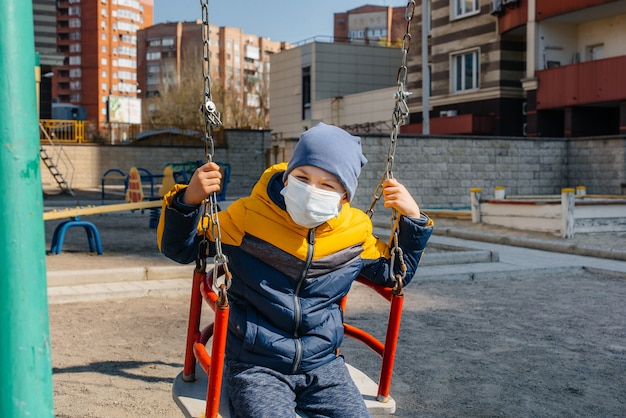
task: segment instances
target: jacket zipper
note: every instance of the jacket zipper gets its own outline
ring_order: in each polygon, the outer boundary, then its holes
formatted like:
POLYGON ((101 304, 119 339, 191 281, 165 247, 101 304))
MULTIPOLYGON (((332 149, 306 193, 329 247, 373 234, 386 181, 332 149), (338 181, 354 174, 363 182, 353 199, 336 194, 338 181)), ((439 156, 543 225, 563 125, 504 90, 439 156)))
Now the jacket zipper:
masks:
POLYGON ((311 228, 308 233, 308 240, 307 255, 305 265, 301 274, 294 292, 294 315, 295 319, 294 324, 294 335, 296 347, 296 351, 292 373, 296 373, 297 369, 299 368, 302 357, 302 344, 300 340, 299 331, 301 320, 301 307, 299 293, 301 286, 305 279, 313 258, 315 235, 315 228, 311 228))

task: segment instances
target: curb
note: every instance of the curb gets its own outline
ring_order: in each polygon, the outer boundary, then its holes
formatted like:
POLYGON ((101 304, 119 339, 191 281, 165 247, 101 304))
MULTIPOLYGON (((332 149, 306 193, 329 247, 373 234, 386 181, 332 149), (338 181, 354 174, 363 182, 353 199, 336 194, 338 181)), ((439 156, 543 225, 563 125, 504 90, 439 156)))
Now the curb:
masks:
POLYGON ((51 271, 47 272, 47 279, 48 287, 73 286, 97 284, 105 284, 125 282, 155 281, 177 279, 187 277, 191 277, 193 270, 193 266, 185 265, 179 266, 130 267, 87 270, 65 270, 51 271))
POLYGON ((596 248, 570 243, 544 240, 493 233, 480 233, 452 228, 434 229, 434 235, 439 235, 475 241, 489 242, 491 243, 550 251, 585 256, 622 261, 626 261, 626 250, 615 249, 596 248))
POLYGON ((132 281, 101 284, 92 284, 73 286, 64 286, 48 287, 48 304, 56 304, 95 301, 101 301, 115 299, 121 299, 142 297, 149 296, 171 296, 190 295, 191 289, 191 278, 189 279, 180 279, 132 281))

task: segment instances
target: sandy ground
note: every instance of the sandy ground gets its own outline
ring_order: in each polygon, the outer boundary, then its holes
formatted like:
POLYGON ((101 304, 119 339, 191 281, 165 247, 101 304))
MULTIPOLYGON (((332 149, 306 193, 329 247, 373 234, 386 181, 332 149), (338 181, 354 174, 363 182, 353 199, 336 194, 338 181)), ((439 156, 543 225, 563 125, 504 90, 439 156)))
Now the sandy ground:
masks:
MULTIPOLYGON (((391 392, 398 404, 396 417, 626 417, 626 285, 624 277, 581 272, 529 276, 520 272, 480 281, 441 280, 420 282, 418 278, 405 289, 406 301, 391 392)), ((99 302, 54 304, 49 306, 55 411, 57 417, 93 417, 182 416, 171 397, 171 383, 182 368, 189 297, 146 297, 99 302)), ((86 217, 100 228, 104 249, 104 256, 88 255, 86 235, 81 230, 68 232, 63 254, 46 256, 48 271, 132 265, 173 265, 156 251, 155 230, 148 227, 149 213, 134 212, 86 217)), ((349 321, 382 336, 385 324, 385 305, 361 286, 356 286, 350 299, 346 316, 349 321)), ((368 349, 348 339, 342 352, 351 363, 373 377, 377 376, 380 361, 368 349)), ((587 245, 606 245, 607 237, 589 235, 577 237, 577 241, 587 245)), ((610 238, 609 245, 625 248, 626 233, 610 238)), ((47 248, 57 221, 48 221, 46 225, 47 248)), ((483 227, 465 223, 465 227, 488 231, 483 227)), ((190 280, 193 266, 189 266, 190 280)))
MULTIPOLYGON (((626 290, 623 278, 582 273, 560 276, 531 277, 519 275, 483 281, 429 281, 408 286, 391 395, 398 401, 397 417, 552 417, 626 417, 626 330, 624 326, 626 290)), ((128 300, 50 305, 50 316, 55 410, 58 417, 90 417, 181 416, 171 397, 171 383, 182 368, 188 301, 186 297, 166 298, 148 297, 128 300)), ((379 334, 384 328, 384 306, 359 285, 348 306, 347 319, 353 323, 379 334)), ((372 376, 376 376, 379 365, 377 357, 351 339, 342 350, 348 361, 372 376)))

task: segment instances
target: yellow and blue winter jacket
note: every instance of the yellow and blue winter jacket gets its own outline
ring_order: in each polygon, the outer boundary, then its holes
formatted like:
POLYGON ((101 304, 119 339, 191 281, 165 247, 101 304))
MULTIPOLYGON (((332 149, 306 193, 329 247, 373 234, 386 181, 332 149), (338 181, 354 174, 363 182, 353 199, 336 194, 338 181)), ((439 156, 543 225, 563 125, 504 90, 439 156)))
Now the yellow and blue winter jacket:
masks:
MULTIPOLYGON (((374 236, 371 219, 362 211, 344 203, 338 216, 313 229, 307 229, 293 222, 286 210, 281 191, 283 187, 282 175, 286 168, 286 162, 268 168, 255 186, 250 196, 236 201, 219 214, 222 248, 228 259, 228 265, 233 277, 228 294, 231 308, 226 351, 227 358, 268 367, 287 374, 306 372, 332 360, 343 339, 343 318, 338 303, 349 290, 356 277, 361 274, 376 283, 390 285, 388 245, 374 236)), ((158 246, 166 256, 180 263, 189 263, 197 259, 199 245, 203 238, 200 207, 183 205, 179 198, 183 186, 177 186, 165 197, 158 230, 158 246)), ((399 223, 399 241, 407 268, 405 284, 412 279, 432 231, 432 221, 423 214, 420 219, 401 216, 399 223)))

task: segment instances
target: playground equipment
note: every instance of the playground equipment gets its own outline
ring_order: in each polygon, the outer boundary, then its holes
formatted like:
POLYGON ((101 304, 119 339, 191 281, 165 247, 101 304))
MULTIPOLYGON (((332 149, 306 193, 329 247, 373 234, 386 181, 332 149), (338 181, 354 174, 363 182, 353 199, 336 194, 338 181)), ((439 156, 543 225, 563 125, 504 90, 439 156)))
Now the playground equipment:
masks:
MULTIPOLYGON (((233 278, 228 267, 228 259, 221 249, 220 229, 216 194, 214 193, 205 199, 203 216, 204 242, 201 248, 208 248, 208 231, 212 230, 216 251, 213 269, 207 272, 207 254, 199 254, 193 276, 184 368, 176 378, 173 387, 173 398, 187 417, 209 417, 228 416, 225 399, 227 390, 222 381, 229 311, 227 292, 233 278), (203 299, 214 312, 214 322, 200 330, 203 299), (210 353, 206 348, 212 338, 210 353)), ((378 385, 356 368, 349 366, 350 373, 362 393, 371 412, 378 414, 395 413, 395 401, 389 395, 403 302, 402 283, 406 269, 401 249, 398 244, 397 222, 399 218, 398 212, 392 208, 390 245, 392 261, 389 278, 396 284, 392 289, 373 285, 363 278, 356 279, 369 286, 391 303, 385 342, 381 342, 367 332, 349 324, 344 324, 345 335, 355 338, 383 357, 378 385), (394 265, 400 273, 394 272, 394 265)), ((405 90, 407 78, 410 25, 415 10, 415 0, 410 0, 407 5, 405 16, 407 25, 402 44, 402 61, 397 78, 398 89, 395 95, 395 104, 392 116, 393 129, 391 133, 386 168, 374 192, 372 204, 367 212, 372 217, 376 203, 382 196, 382 188, 385 181, 393 176, 393 164, 399 128, 407 119, 409 112, 406 100, 410 93, 405 90)), ((208 47, 209 43, 208 0, 201 0, 202 11, 204 97, 203 113, 205 122, 205 152, 207 161, 212 161, 214 144, 212 130, 221 125, 220 116, 212 100, 208 66, 209 58, 208 47)), ((347 298, 341 301, 341 307, 345 310, 347 298)))
MULTIPOLYGON (((184 369, 175 379, 173 386, 173 398, 186 417, 228 417, 227 397, 219 395, 227 392, 227 385, 222 379, 229 307, 223 293, 215 293, 214 283, 218 282, 217 277, 224 276, 223 266, 217 266, 218 271, 213 269, 206 273, 199 269, 194 270, 184 364, 184 369), (201 329, 202 308, 203 300, 214 312, 214 322, 201 329), (211 355, 207 350, 207 345, 211 339, 211 355)), ((373 284, 366 279, 359 277, 357 281, 367 286, 389 302, 389 310, 386 335, 383 342, 364 329, 344 323, 345 335, 353 338, 367 346, 381 357, 380 377, 377 383, 358 369, 348 364, 348 369, 352 378, 359 388, 369 411, 374 415, 393 414, 396 409, 396 402, 390 395, 390 390, 404 299, 403 295, 390 288, 373 284)), ((349 295, 339 303, 345 314, 349 295)), ((307 416, 300 412, 298 416, 307 416)))
MULTIPOLYGON (((81 220, 80 216, 100 214, 109 212, 141 210, 148 209, 152 211, 157 211, 161 205, 161 198, 144 201, 143 187, 141 181, 142 177, 139 173, 139 169, 132 167, 129 171, 129 175, 125 182, 126 186, 126 201, 129 203, 108 205, 83 207, 49 211, 43 214, 43 219, 48 220, 70 218, 70 219, 59 224, 54 231, 50 251, 51 254, 57 254, 61 253, 64 239, 69 228, 76 227, 81 227, 86 231, 90 252, 97 251, 98 255, 103 255, 103 250, 98 229, 93 223, 81 220)), ((124 173, 120 170, 114 169, 106 171, 105 175, 110 172, 124 173)), ((155 217, 151 212, 151 227, 155 217)), ((151 190, 154 190, 154 184, 151 184, 151 190)), ((158 220, 158 211, 155 218, 158 220)))
POLYGON ((54 417, 48 305, 46 283, 44 223, 41 218, 43 203, 37 126, 36 77, 39 63, 35 54, 32 2, 20 0, 2 0, 0 4, 0 14, 4 17, 0 28, 0 88, 2 94, 0 100, 0 189, 6 198, 0 213, 0 286, 2 290, 0 298, 0 379, 2 386, 0 393, 0 414, 4 417, 54 417))
MULTIPOLYGON (((152 174, 149 170, 139 167, 131 167, 127 176, 122 170, 115 168, 107 170, 101 178, 101 196, 104 203, 106 181, 111 180, 123 182, 126 203, 72 208, 67 208, 45 212, 43 216, 43 220, 69 219, 56 227, 52 238, 50 254, 61 254, 64 238, 69 228, 78 227, 85 229, 90 251, 101 255, 103 251, 98 229, 94 224, 80 219, 81 216, 93 215, 119 211, 150 210, 149 227, 156 228, 159 219, 162 196, 176 184, 176 177, 181 178, 181 166, 174 170, 175 164, 168 164, 161 175, 152 174), (143 181, 150 181, 150 196, 145 199, 143 181), (155 195, 156 188, 155 179, 162 179, 161 187, 155 195)), ((230 168, 228 164, 219 163, 223 174, 221 191, 216 196, 217 201, 223 201, 226 197, 226 190, 230 174, 230 168)), ((182 178, 189 179, 197 166, 196 162, 180 164, 186 166, 185 170, 186 174, 182 178)))
POLYGON ((41 160, 48 169, 59 187, 63 192, 70 195, 74 195, 71 185, 75 169, 67 154, 63 149, 62 145, 55 143, 52 139, 52 134, 55 132, 44 126, 43 122, 40 120, 39 127, 41 133, 40 154, 41 160), (47 151, 43 146, 44 141, 48 144, 47 151))
POLYGON ((626 199, 619 195, 587 195, 585 186, 579 186, 575 188, 563 188, 560 195, 509 196, 505 196, 505 187, 497 186, 494 191, 494 199, 482 199, 482 189, 478 188, 470 189, 471 205, 471 215, 473 223, 482 223, 523 230, 531 230, 549 233, 570 239, 577 233, 620 232, 626 231, 626 199))
POLYGON ((78 226, 83 227, 87 235, 90 251, 91 252, 97 251, 98 255, 102 255, 103 251, 101 242, 99 232, 93 223, 81 221, 79 217, 75 217, 74 219, 65 221, 58 225, 53 234, 50 252, 52 254, 59 254, 62 250, 63 241, 68 228, 78 226))

